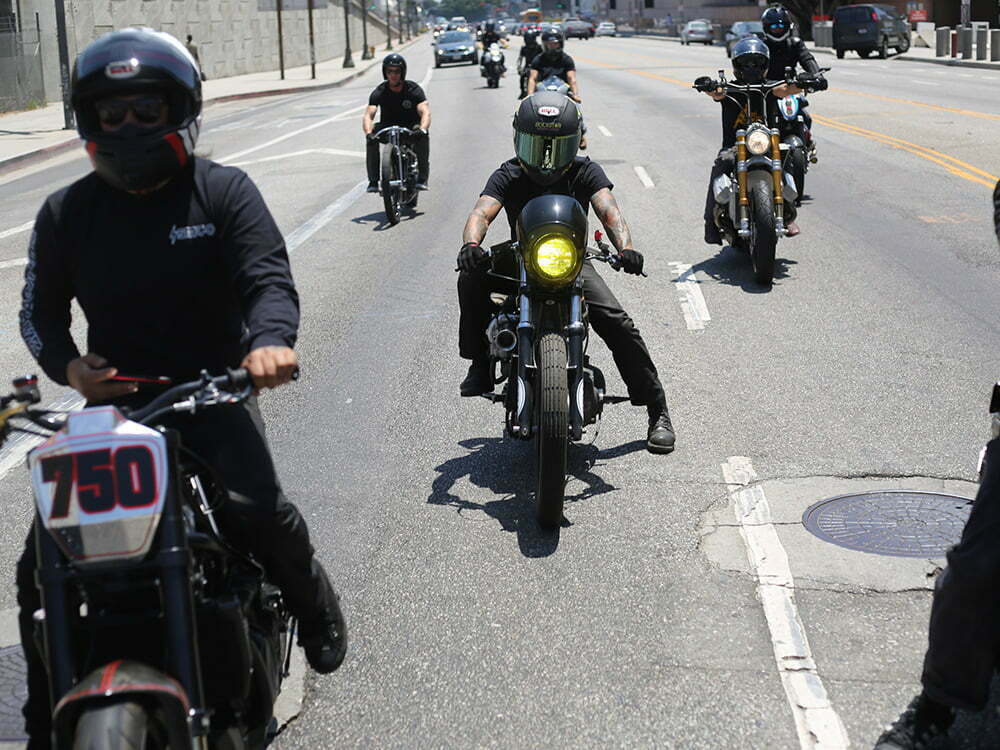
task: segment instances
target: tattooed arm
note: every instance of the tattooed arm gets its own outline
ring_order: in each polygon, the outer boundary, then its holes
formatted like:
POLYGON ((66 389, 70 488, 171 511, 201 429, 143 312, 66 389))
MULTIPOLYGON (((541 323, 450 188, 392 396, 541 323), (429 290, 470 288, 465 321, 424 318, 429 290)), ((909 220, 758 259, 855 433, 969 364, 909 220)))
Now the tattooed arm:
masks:
POLYGON ((631 235, 626 222, 610 189, 605 188, 592 195, 591 204, 597 216, 605 228, 611 242, 616 249, 620 251, 633 249, 631 235))
POLYGON ((467 220, 463 233, 463 243, 481 243, 485 237, 491 222, 495 219, 502 207, 502 203, 491 196, 482 195, 478 200, 467 220))

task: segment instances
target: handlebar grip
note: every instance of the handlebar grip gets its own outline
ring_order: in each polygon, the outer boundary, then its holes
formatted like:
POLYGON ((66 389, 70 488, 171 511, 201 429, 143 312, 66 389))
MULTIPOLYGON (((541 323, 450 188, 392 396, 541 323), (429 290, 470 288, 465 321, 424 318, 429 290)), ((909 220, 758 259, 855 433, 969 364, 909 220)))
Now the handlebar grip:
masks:
POLYGON ((229 384, 233 389, 238 391, 249 387, 253 387, 253 382, 252 377, 246 368, 239 368, 237 369, 227 370, 227 377, 229 384))

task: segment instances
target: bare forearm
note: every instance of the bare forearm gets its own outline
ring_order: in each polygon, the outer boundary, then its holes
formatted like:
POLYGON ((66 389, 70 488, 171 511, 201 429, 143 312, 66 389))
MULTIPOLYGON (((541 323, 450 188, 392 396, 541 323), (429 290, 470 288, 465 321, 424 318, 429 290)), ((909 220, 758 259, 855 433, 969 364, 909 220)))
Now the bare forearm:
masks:
POLYGON ((489 221, 480 213, 475 210, 469 215, 463 231, 463 243, 482 243, 487 233, 489 226, 489 221))
POLYGON ((593 196, 592 203, 595 213, 605 228, 609 239, 615 248, 620 251, 632 248, 632 240, 630 231, 613 195, 609 189, 605 188, 593 196))

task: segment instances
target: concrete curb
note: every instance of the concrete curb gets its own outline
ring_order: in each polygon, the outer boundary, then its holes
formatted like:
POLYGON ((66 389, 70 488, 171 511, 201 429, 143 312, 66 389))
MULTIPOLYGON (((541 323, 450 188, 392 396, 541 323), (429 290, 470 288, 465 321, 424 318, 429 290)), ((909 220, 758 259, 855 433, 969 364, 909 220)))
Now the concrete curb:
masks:
MULTIPOLYGON (((886 59, 931 64, 996 70, 1000 71, 1000 64, 948 58, 929 58, 909 55, 905 53, 901 54, 895 54, 886 59)), ((808 47, 811 52, 827 55, 836 55, 835 50, 831 48, 808 47)))
MULTIPOLYGON (((366 60, 366 65, 360 66, 351 74, 344 78, 334 82, 298 86, 289 88, 271 89, 224 95, 204 100, 203 105, 207 106, 213 104, 248 99, 325 90, 342 86, 358 78, 380 62, 377 56, 370 62, 366 60)), ((75 136, 68 140, 0 160, 0 176, 5 174, 44 161, 67 151, 81 143, 80 139, 75 136)), ((394 50, 401 50, 417 42, 424 35, 420 35, 394 48, 394 50)))

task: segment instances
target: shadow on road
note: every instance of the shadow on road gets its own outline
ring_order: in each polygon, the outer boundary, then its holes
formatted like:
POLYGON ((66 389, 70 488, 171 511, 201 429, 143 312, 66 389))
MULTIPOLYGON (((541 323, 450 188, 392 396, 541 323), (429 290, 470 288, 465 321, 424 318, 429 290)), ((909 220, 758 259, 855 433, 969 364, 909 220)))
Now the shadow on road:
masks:
MULTIPOLYGON (((748 255, 730 246, 723 246, 716 255, 692 266, 692 272, 702 272, 712 279, 724 284, 741 287, 746 293, 765 294, 771 291, 771 287, 763 287, 754 280, 751 261, 748 255)), ((779 281, 790 277, 789 268, 798 262, 787 258, 776 257, 775 262, 774 280, 779 281)))
MULTIPOLYGON (((497 520, 504 531, 516 534, 520 550, 525 557, 544 557, 555 553, 559 543, 559 531, 553 533, 542 530, 535 521, 534 490, 536 471, 533 443, 499 438, 472 438, 458 442, 467 452, 436 467, 437 473, 427 503, 457 508, 460 513, 483 513, 497 520), (481 503, 463 498, 454 492, 454 485, 464 476, 475 486, 491 491, 497 498, 481 503)), ((571 491, 578 480, 584 484, 582 490, 566 496, 566 506, 618 489, 593 471, 597 462, 645 449, 645 442, 638 440, 601 451, 594 445, 570 445, 568 465, 571 491)), ((562 528, 572 525, 564 518, 562 528)))
POLYGON ((958 712, 956 718, 947 735, 929 746, 928 750, 994 750, 1000 747, 1000 695, 1000 678, 994 676, 989 704, 983 711, 974 713, 963 711, 958 712))
MULTIPOLYGON (((392 226, 386 219, 384 209, 370 214, 353 218, 351 222, 363 225, 374 224, 373 230, 378 232, 387 230, 392 226)), ((404 209, 400 219, 400 223, 411 220, 422 215, 424 212, 408 209, 404 209)))

